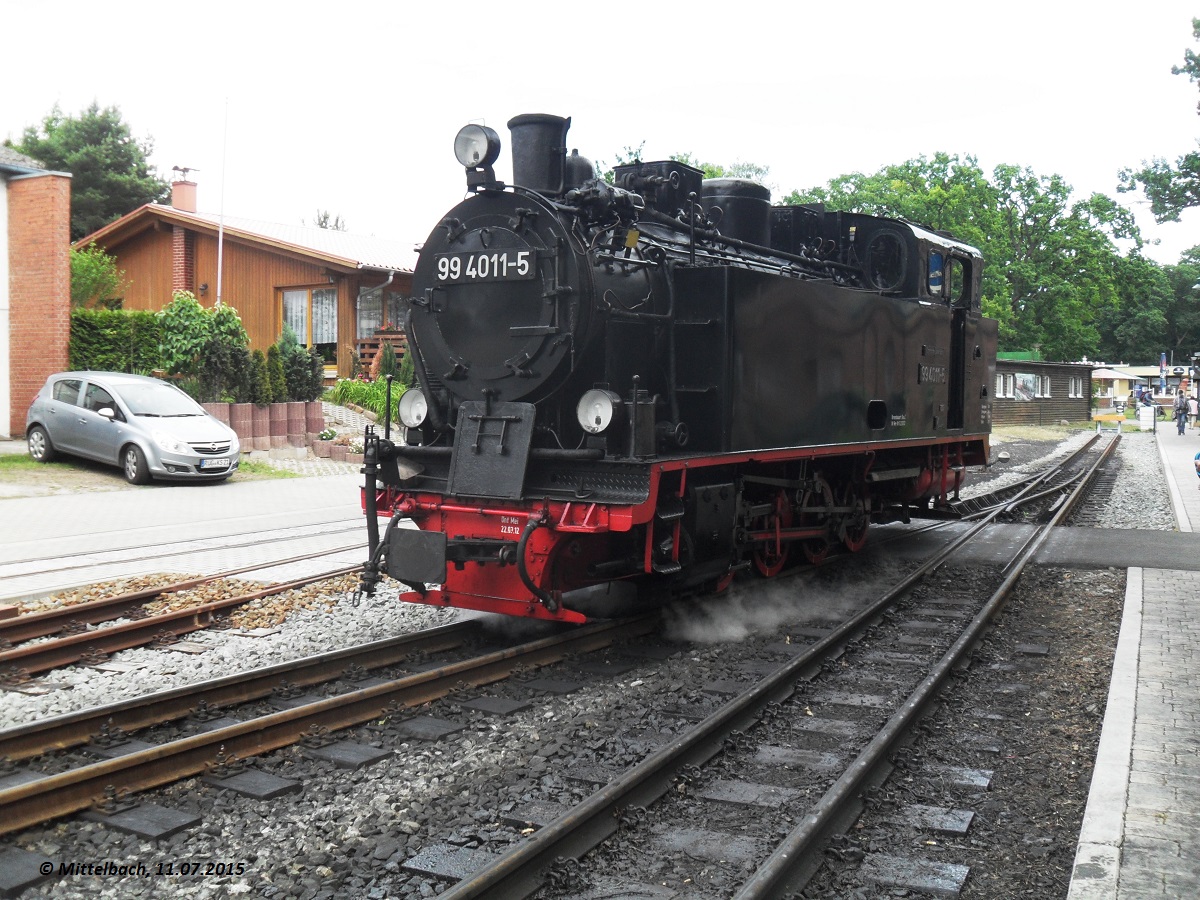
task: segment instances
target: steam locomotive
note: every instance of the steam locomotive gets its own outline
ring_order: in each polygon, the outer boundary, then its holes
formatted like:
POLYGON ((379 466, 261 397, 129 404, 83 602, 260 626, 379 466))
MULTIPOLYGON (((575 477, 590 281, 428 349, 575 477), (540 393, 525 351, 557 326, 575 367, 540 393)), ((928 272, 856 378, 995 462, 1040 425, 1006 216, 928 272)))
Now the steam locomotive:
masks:
POLYGON ((771 578, 796 561, 820 562, 835 545, 855 552, 865 545, 869 525, 930 511, 957 495, 966 467, 987 463, 997 327, 980 313, 980 251, 908 221, 824 210, 819 206, 772 206, 767 188, 741 178, 704 179, 702 171, 674 160, 617 165, 612 181, 597 178, 591 161, 565 148, 570 119, 536 113, 510 120, 514 185, 504 185, 493 173, 501 142, 493 129, 468 124, 454 140, 468 195, 436 225, 420 252, 405 326, 418 383, 399 399, 400 429, 365 434, 363 499, 371 545, 361 588, 371 594, 384 573, 403 584, 402 600, 569 622, 588 620, 572 598, 598 593, 596 586, 630 581, 639 600, 722 590, 744 569, 771 578))

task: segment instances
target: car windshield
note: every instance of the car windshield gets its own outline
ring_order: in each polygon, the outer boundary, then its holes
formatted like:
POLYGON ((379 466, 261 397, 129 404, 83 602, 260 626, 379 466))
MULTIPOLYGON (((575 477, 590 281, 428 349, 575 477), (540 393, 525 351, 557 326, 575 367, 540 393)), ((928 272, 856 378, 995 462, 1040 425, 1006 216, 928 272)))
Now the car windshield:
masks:
POLYGON ((167 417, 186 416, 201 416, 205 414, 203 409, 194 401, 180 390, 163 383, 146 382, 125 384, 119 387, 120 394, 132 413, 137 416, 167 417))

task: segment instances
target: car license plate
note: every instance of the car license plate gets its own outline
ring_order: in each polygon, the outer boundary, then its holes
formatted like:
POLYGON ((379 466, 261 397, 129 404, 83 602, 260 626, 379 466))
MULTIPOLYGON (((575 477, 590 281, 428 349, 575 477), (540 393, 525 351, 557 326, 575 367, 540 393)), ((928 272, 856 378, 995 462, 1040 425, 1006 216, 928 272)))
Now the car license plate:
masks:
POLYGON ((229 467, 231 461, 227 458, 214 458, 212 459, 203 459, 199 461, 199 469, 224 469, 229 467))

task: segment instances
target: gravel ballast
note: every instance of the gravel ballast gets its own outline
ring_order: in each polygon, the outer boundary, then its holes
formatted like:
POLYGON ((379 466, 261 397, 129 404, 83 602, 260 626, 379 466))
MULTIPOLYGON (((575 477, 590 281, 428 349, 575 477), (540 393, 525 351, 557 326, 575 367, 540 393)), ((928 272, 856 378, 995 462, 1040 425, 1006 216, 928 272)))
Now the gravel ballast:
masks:
MULTIPOLYGON (((444 700, 430 713, 467 723, 462 731, 435 743, 397 739, 389 721, 356 731, 356 738, 394 751, 382 761, 351 773, 307 758, 296 748, 268 755, 257 763, 265 772, 302 778, 303 792, 254 803, 193 779, 151 794, 154 802, 200 813, 202 824, 160 843, 146 841, 76 817, 23 833, 4 842, 57 862, 118 860, 148 865, 181 861, 241 863, 242 872, 210 877, 172 875, 136 880, 57 874, 25 896, 82 897, 420 897, 436 895, 445 885, 403 871, 403 863, 427 845, 455 834, 464 847, 502 846, 519 835, 497 823, 497 811, 520 801, 573 801, 587 791, 563 774, 582 765, 630 763, 646 751, 631 736, 662 725, 653 709, 666 696, 677 706, 700 708, 705 699, 687 686, 690 679, 721 677, 729 631, 689 629, 683 656, 649 663, 576 695, 546 696, 501 722, 444 700)), ((1009 748, 966 848, 975 865, 964 897, 1064 897, 1104 706, 1124 586, 1124 570, 1093 572, 1038 570, 1025 579, 993 638, 980 649, 980 664, 1004 664, 1014 635, 1040 631, 1078 647, 1078 653, 1052 656, 1037 673, 1022 711, 1010 711, 1009 748)), ((5 693, 0 728, 452 621, 456 612, 396 603, 394 588, 356 606, 343 586, 293 610, 272 633, 258 638, 208 630, 187 637, 211 648, 201 655, 140 648, 118 654, 136 670, 106 674, 79 667, 53 672, 45 679, 68 687, 43 694, 5 693)), ((1153 434, 1126 433, 1117 454, 1119 470, 1103 527, 1168 530, 1175 528, 1153 434)), ((992 452, 1007 451, 1011 458, 977 479, 980 492, 1017 478, 1049 453, 1065 455, 1092 434, 1046 429, 997 433, 992 452)), ((823 874, 810 896, 904 896, 859 883, 852 867, 823 874)), ((974 702, 965 695, 944 706, 947 718, 974 702)), ((960 724, 948 718, 935 720, 935 729, 953 729, 960 724)), ((753 630, 737 622, 738 637, 754 640, 753 630)), ((514 692, 501 684, 492 693, 514 692)))

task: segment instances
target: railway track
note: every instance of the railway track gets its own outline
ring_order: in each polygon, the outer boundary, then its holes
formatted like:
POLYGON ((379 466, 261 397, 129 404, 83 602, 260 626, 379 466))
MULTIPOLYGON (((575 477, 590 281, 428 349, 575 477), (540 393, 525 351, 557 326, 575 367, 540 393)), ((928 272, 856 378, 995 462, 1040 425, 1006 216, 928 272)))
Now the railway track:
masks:
MULTIPOLYGON (((218 624, 233 610, 257 600, 356 572, 358 566, 347 566, 218 600, 133 618, 127 622, 89 630, 70 629, 71 633, 0 650, 0 679, 9 684, 21 683, 31 676, 79 662, 98 662, 118 651, 155 643, 170 643, 185 634, 218 624)), ((43 614, 31 614, 7 620, 7 626, 14 635, 27 634, 54 625, 60 629, 73 618, 72 613, 83 604, 43 614)), ((111 618, 139 609, 141 605, 164 594, 166 588, 154 589, 154 597, 128 595, 99 601, 81 614, 111 618)), ((212 579, 198 579, 179 583, 181 590, 212 579)), ((314 558, 313 553, 300 559, 314 558)), ((263 566, 252 566, 253 571, 263 566)))
MULTIPOLYGON (((671 835, 675 850, 745 864, 753 870, 735 896, 742 899, 780 896, 800 890, 823 862, 823 850, 832 836, 861 813, 861 792, 887 775, 888 758, 938 695, 939 690, 982 635, 1049 534, 1081 500, 1089 479, 1078 481, 1071 497, 999 575, 999 584, 911 690, 894 699, 886 723, 858 751, 813 801, 803 792, 742 779, 733 785, 695 775, 694 769, 721 753, 723 766, 761 772, 780 760, 804 758, 776 745, 766 755, 759 741, 743 741, 738 736, 759 723, 771 704, 787 703, 800 683, 817 672, 895 605, 897 599, 924 575, 944 564, 951 554, 1000 513, 993 509, 977 526, 869 606, 688 731, 594 792, 578 805, 540 827, 519 843, 442 894, 447 898, 559 896, 548 884, 566 885, 567 894, 578 889, 581 881, 600 888, 639 891, 639 885, 606 886, 603 872, 636 871, 658 874, 650 859, 665 849, 656 836, 671 835), (707 831, 696 824, 723 820, 719 806, 740 788, 743 805, 753 808, 756 822, 776 811, 772 825, 757 828, 748 845, 737 833, 707 831), (666 796, 672 797, 655 807, 682 807, 657 817, 653 833, 638 831, 639 817, 628 812, 657 803, 666 796), (676 795, 688 791, 687 781, 705 783, 714 805, 679 804, 676 795), (620 832, 623 840, 611 841, 593 864, 580 863, 564 873, 557 860, 580 857, 620 832), (790 818, 797 820, 764 861, 756 845, 790 818), (694 838, 690 846, 679 846, 679 835, 694 838), (808 810, 798 816, 794 810, 801 801, 808 810)), ((784 714, 793 721, 812 708, 795 701, 784 714)), ((894 651, 884 651, 884 665, 899 663, 894 651)), ((951 626, 944 623, 924 623, 942 631, 951 626)), ((846 701, 835 696, 832 705, 846 701)))
MULTIPOLYGON (((353 698, 351 702, 344 700, 345 695, 320 701, 312 711, 314 719, 302 727, 303 717, 292 718, 292 710, 273 713, 257 727, 249 727, 240 722, 232 731, 217 735, 214 741, 201 740, 201 735, 190 736, 170 743, 178 745, 181 771, 202 772, 227 756, 249 756, 273 746, 284 746, 298 739, 303 740, 305 732, 312 736, 314 724, 318 730, 348 728, 358 721, 369 721, 380 716, 396 718, 399 711, 437 696, 445 697, 465 683, 476 684, 489 683, 485 678, 475 682, 472 677, 440 682, 435 678, 429 679, 428 683, 412 682, 408 687, 416 693, 406 696, 399 688, 384 701, 379 698, 390 693, 385 691, 378 695, 353 698), (341 711, 338 707, 347 707, 347 711, 341 711), (292 735, 285 740, 287 733, 292 735), (424 700, 422 694, 428 694, 424 700)), ((170 779, 158 780, 162 775, 151 777, 139 771, 145 764, 156 769, 163 752, 160 748, 139 751, 149 755, 138 759, 136 754, 131 754, 118 766, 115 760, 94 764, 88 776, 63 773, 41 781, 50 782, 56 779, 62 779, 66 808, 82 809, 104 798, 140 790, 159 784, 168 784, 170 779)), ((102 723, 106 716, 112 719, 114 727, 126 728, 118 723, 118 716, 127 714, 121 710, 110 708, 80 716, 71 737, 26 737, 33 742, 24 749, 17 743, 3 744, 4 735, 0 734, 0 756, 17 754, 22 758, 28 758, 35 750, 27 749, 40 741, 48 741, 51 746, 76 746, 96 733, 97 725, 102 723)), ((635 812, 642 804, 636 802, 636 794, 614 799, 600 816, 601 820, 613 816, 622 833, 632 833, 637 819, 646 815, 635 812)), ((533 890, 542 890, 548 896, 555 896, 553 887, 547 889, 546 884, 570 884, 572 875, 568 872, 565 876, 560 869, 543 857, 534 865, 531 884, 533 890)), ((700 751, 700 757, 717 758, 723 762, 728 755, 729 748, 745 741, 744 737, 711 729, 708 738, 711 749, 700 751)), ((674 766, 673 773, 667 777, 667 786, 664 792, 668 795, 681 784, 689 786, 705 780, 703 774, 696 774, 696 767, 702 764, 702 759, 695 763, 687 762, 674 766)), ((758 722, 779 718, 774 705, 792 689, 781 683, 775 686, 778 697, 769 700, 733 731, 743 731, 758 722)), ((785 665, 793 674, 797 673, 801 683, 830 665, 829 654, 818 654, 810 658, 807 665, 793 660, 785 665)), ((219 698, 212 703, 192 695, 190 689, 173 692, 177 716, 202 704, 220 706, 222 702, 219 698)), ((56 799, 52 808, 44 798, 21 800, 27 805, 13 808, 26 816, 31 815, 29 808, 64 809, 56 799)), ((817 642, 835 656, 842 648, 856 640, 853 636, 840 641, 827 635, 817 642)), ((126 722, 130 730, 146 727, 153 723, 141 713, 129 712, 126 722)), ((10 791, 5 791, 0 794, 0 823, 10 817, 5 795, 10 791)), ((342 660, 329 663, 329 672, 334 671, 339 665, 343 668, 362 665, 361 663, 342 660)), ((285 673, 281 670, 264 676, 268 681, 274 678, 285 678, 294 683, 303 683, 285 673)), ((452 891, 469 890, 468 885, 474 880, 473 876, 460 882, 452 891)), ((533 833, 537 837, 556 823, 539 821, 540 830, 533 833)), ((867 615, 868 620, 877 621, 881 615, 886 615, 887 604, 883 609, 867 615)), ((459 673, 457 662, 451 667, 441 666, 450 678, 459 673)), ((615 781, 601 786, 596 794, 610 793, 615 781)), ((644 774, 633 776, 635 780, 646 780, 640 790, 650 790, 644 774)), ((595 833, 582 843, 588 846, 594 845, 596 838, 595 833)), ((263 696, 264 685, 260 683, 257 696, 263 696)), ((418 679, 427 677, 429 673, 420 673, 413 677, 418 679)), ((813 648, 807 648, 805 656, 813 654, 813 648)), ((493 895, 486 890, 477 896, 493 895)), ((541 663, 518 663, 518 665, 535 665, 541 663)), ((611 838, 612 828, 608 822, 608 831, 611 838)), ((42 821, 35 816, 29 822, 42 821)), ((232 688, 236 692, 250 689, 232 688)), ((619 643, 627 638, 617 637, 619 643)), ((567 654, 582 651, 568 650, 567 654)), ((185 777, 178 774, 172 778, 185 777)), ((507 881, 503 890, 508 890, 507 881)), ((1035 493, 1031 487, 1027 492, 1035 493)), ((366 690, 374 690, 378 685, 366 690)), ((363 693, 355 690, 353 694, 363 693)))
MULTIPOLYGON (((88 601, 29 612, 0 620, 0 653, 16 644, 37 638, 81 631, 83 626, 99 624, 133 614, 148 603, 213 582, 264 569, 262 562, 209 575, 192 578, 88 601)), ((271 566, 278 566, 315 559, 327 555, 359 549, 359 544, 348 544, 326 550, 273 560, 271 566)))
POLYGON ((244 553, 248 570, 267 569, 297 555, 295 545, 316 543, 328 546, 337 542, 342 535, 359 535, 354 547, 361 547, 365 541, 365 525, 362 519, 339 518, 256 532, 250 531, 217 536, 210 535, 164 543, 134 544, 101 550, 91 548, 86 537, 74 537, 69 557, 63 559, 63 548, 50 549, 54 542, 40 541, 34 553, 13 548, 14 558, 0 562, 0 583, 4 584, 5 603, 77 589, 93 584, 156 571, 209 571, 229 564, 213 564, 209 560, 228 559, 231 554, 244 553))
MULTIPOLYGON (((7 834, 111 799, 166 784, 204 771, 230 758, 255 756, 323 734, 361 724, 442 697, 466 684, 487 684, 521 671, 642 635, 656 627, 654 616, 582 627, 506 649, 496 651, 225 726, 0 790, 0 834, 7 834)), ((78 742, 85 732, 107 715, 133 724, 158 716, 156 706, 171 710, 170 719, 178 716, 185 707, 193 711, 202 698, 261 695, 267 685, 290 673, 307 680, 327 677, 331 665, 340 673, 350 664, 345 650, 332 658, 285 665, 241 680, 170 693, 171 697, 151 697, 120 709, 106 708, 69 716, 65 722, 35 725, 0 733, 0 744, 21 755, 63 742, 78 742)), ((432 634, 354 652, 370 656, 370 666, 392 664, 419 648, 445 647, 460 639, 458 626, 432 634)))

